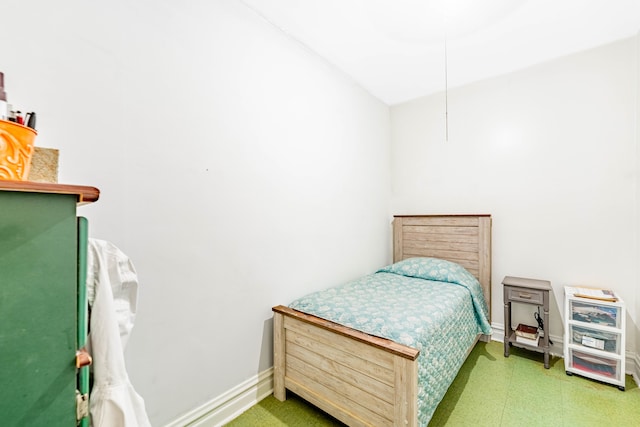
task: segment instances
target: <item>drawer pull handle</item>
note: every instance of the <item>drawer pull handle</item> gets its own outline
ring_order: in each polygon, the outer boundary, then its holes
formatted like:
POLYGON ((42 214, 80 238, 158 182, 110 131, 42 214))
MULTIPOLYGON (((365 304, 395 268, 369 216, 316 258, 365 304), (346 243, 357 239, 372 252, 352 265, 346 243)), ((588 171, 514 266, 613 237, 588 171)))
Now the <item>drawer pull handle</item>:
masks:
POLYGON ((91 365, 92 363, 92 358, 88 351, 83 347, 76 352, 76 368, 80 368, 91 365))
POLYGON ((520 298, 525 299, 531 299, 532 297, 532 295, 528 293, 520 293, 519 296, 520 298))

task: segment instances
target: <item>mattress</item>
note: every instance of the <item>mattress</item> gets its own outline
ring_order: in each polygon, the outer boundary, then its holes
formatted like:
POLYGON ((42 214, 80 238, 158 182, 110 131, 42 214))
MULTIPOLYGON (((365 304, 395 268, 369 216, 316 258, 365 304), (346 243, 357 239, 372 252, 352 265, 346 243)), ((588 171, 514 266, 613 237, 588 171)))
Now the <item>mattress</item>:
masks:
POLYGON ((427 425, 439 403, 457 374, 478 334, 492 334, 488 318, 488 308, 479 283, 467 270, 455 263, 432 258, 412 258, 388 266, 374 273, 348 283, 310 294, 291 303, 291 308, 376 336, 382 337, 421 350, 418 359, 418 420, 420 425, 427 425))

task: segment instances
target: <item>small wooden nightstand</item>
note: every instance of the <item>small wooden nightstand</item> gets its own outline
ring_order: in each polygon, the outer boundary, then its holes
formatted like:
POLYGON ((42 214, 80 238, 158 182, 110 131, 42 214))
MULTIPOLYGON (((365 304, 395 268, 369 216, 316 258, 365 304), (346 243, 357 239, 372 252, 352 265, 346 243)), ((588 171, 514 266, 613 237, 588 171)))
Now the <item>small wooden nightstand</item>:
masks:
POLYGON ((506 276, 502 281, 503 287, 504 315, 505 322, 504 349, 504 356, 509 358, 509 346, 514 345, 528 349, 544 353, 544 367, 549 370, 549 294, 551 290, 551 286, 549 281, 506 276), (546 329, 542 338, 542 342, 535 346, 524 344, 516 341, 516 335, 511 324, 511 307, 513 302, 520 303, 529 304, 543 307, 543 323, 546 329))

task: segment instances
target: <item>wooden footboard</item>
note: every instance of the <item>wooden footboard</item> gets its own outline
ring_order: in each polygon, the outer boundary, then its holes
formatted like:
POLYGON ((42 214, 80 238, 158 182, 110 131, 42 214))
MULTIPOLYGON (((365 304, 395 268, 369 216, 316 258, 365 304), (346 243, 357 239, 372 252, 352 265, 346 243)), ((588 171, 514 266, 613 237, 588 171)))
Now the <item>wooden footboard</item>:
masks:
POLYGON ((386 339, 371 336, 314 316, 302 313, 284 306, 273 307, 274 315, 274 396, 281 401, 286 400, 286 388, 350 426, 417 426, 417 358, 419 351, 386 339))

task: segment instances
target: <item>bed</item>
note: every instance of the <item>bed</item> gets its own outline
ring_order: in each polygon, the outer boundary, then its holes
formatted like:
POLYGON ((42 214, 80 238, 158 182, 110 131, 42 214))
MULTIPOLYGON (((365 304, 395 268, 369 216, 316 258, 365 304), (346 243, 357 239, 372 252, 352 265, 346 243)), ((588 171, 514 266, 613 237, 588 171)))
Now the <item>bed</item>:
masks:
POLYGON ((274 306, 274 396, 283 402, 289 390, 350 426, 411 426, 426 425, 443 395, 478 339, 488 341, 490 332, 491 280, 491 215, 428 215, 424 216, 395 216, 393 224, 394 263, 372 274, 344 285, 318 292, 320 298, 328 297, 330 302, 314 300, 315 294, 298 299, 288 306, 274 306), (385 316, 366 319, 367 304, 379 298, 388 298, 384 308, 401 305, 400 313, 389 311, 385 316), (401 289, 400 294, 416 291, 408 302, 385 296, 386 288, 401 289), (407 323, 420 336, 412 336, 388 326, 407 323), (460 295, 460 303, 472 311, 444 305, 460 295), (427 307, 431 300, 436 301, 434 307, 425 309, 427 313, 409 313, 410 309, 427 307), (476 326, 467 326, 468 316, 476 316, 476 326), (454 360, 443 360, 441 353, 451 353, 454 360), (463 311, 467 313, 463 324, 456 316, 463 311), (439 319, 447 325, 441 326, 428 316, 439 319), (349 299, 355 304, 348 308, 349 299))

